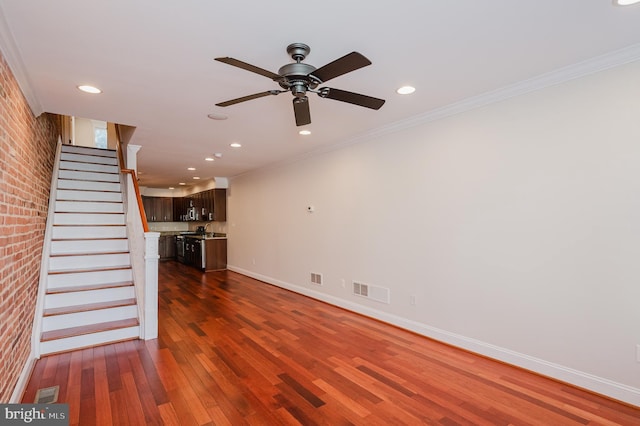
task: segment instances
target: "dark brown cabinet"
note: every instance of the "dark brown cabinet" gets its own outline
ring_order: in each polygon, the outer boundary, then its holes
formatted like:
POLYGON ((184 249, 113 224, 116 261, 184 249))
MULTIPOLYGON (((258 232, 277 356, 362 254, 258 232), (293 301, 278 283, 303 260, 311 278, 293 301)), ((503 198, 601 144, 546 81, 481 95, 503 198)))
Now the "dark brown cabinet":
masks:
POLYGON ((214 189, 201 192, 199 201, 201 204, 204 220, 209 220, 222 222, 226 220, 226 189, 214 189))
POLYGON ((173 215, 174 221, 186 221, 186 217, 189 206, 188 199, 184 197, 174 197, 173 200, 173 215))
POLYGON ((206 242, 205 252, 206 256, 206 271, 227 269, 227 239, 208 239, 206 242))
POLYGON ((204 222, 211 221, 221 222, 226 221, 226 189, 213 189, 183 197, 173 199, 173 221, 188 221, 187 213, 190 207, 194 207, 197 218, 192 220, 204 222))
POLYGON ((142 196, 147 222, 170 222, 174 220, 173 211, 173 198, 169 197, 152 197, 142 196))
POLYGON ((165 260, 172 259, 176 257, 176 249, 175 236, 171 235, 166 235, 164 236, 160 236, 159 241, 158 249, 160 260, 165 260))

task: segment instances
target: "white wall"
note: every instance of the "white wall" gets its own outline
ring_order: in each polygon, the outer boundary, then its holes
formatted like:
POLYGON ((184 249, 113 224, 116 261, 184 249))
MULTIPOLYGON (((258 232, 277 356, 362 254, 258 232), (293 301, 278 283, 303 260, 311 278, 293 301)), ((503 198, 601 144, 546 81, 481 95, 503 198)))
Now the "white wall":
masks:
POLYGON ((95 147, 95 140, 93 124, 91 119, 76 117, 74 119, 74 137, 74 144, 80 146, 95 147))
POLYGON ((635 359, 640 336, 640 61, 417 126, 290 164, 237 177, 229 182, 229 268, 399 325, 617 398, 640 406, 640 364, 635 359), (390 305, 368 300, 350 294, 351 279, 386 287, 392 292, 390 305), (324 274, 322 288, 309 283, 310 271, 324 274), (315 213, 306 212, 307 205, 315 205, 315 213))

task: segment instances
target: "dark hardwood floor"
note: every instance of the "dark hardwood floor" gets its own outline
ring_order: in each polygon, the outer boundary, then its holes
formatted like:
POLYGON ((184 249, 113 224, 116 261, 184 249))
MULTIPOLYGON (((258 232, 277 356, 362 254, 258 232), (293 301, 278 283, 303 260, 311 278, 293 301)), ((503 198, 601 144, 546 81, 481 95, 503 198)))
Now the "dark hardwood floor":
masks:
POLYGON ((201 273, 175 262, 160 263, 159 304, 159 339, 150 341, 130 341, 45 357, 38 361, 22 402, 33 402, 37 388, 60 385, 59 402, 69 403, 71 425, 132 425, 155 424, 180 425, 276 425, 280 424, 325 425, 414 425, 419 424, 468 425, 640 425, 640 410, 428 339, 228 271, 201 273))

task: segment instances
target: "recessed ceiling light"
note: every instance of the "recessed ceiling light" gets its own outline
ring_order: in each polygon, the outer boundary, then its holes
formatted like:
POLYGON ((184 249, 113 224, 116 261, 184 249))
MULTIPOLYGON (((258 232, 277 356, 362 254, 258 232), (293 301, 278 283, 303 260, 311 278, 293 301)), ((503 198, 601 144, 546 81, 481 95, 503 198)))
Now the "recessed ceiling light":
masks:
POLYGON ((403 86, 399 88, 398 88, 396 92, 399 94, 404 94, 402 95, 414 93, 416 89, 414 87, 410 86, 403 86))
POLYGON ((234 148, 240 148, 242 145, 239 143, 231 143, 230 146, 234 148))
POLYGON ((299 134, 302 135, 310 135, 311 133, 311 131, 307 130, 303 130, 299 131, 299 134))
POLYGON ((223 154, 218 152, 219 153, 215 153, 214 156, 216 158, 222 158, 223 154))
POLYGON ((179 185, 185 185, 187 184, 183 182, 179 182, 179 185))
POLYGON ((640 0, 613 0, 613 4, 615 5, 626 6, 638 3, 640 0))
POLYGON ((102 93, 102 90, 99 89, 93 86, 87 85, 80 85, 76 87, 78 88, 78 89, 84 92, 92 94, 97 94, 102 93))
POLYGON ((205 161, 207 161, 211 162, 215 160, 213 157, 207 157, 206 156, 205 161))
POLYGON ((191 171, 195 171, 197 169, 193 167, 188 167, 187 170, 191 171))
POLYGON ((208 114, 207 117, 213 120, 225 120, 229 117, 223 114, 222 114, 210 113, 212 114, 208 114))
POLYGON ((172 190, 176 189, 174 187, 169 187, 168 189, 172 190))
POLYGON ((197 176, 194 176, 193 178, 194 180, 198 180, 201 178, 197 176))

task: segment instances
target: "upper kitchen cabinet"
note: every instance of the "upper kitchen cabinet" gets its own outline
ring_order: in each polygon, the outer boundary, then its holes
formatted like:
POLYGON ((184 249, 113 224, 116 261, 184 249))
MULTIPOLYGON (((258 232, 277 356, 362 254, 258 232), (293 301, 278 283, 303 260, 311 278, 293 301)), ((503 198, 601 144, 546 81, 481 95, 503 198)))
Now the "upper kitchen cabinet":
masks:
POLYGON ((201 208, 203 213, 203 219, 205 220, 220 221, 218 222, 226 221, 226 189, 212 189, 198 194, 201 208))
POLYGON ((213 220, 222 222, 226 221, 227 202, 226 195, 226 189, 214 189, 213 199, 213 220))
POLYGON ((142 196, 143 204, 148 222, 169 222, 174 221, 178 222, 191 220, 204 222, 209 221, 213 221, 222 222, 226 221, 226 189, 213 189, 183 197, 156 197, 142 196), (189 212, 192 207, 194 219, 189 219, 189 212))
POLYGON ((181 197, 173 197, 173 213, 174 221, 186 221, 187 212, 189 207, 189 202, 187 198, 181 197))
POLYGON ((170 197, 150 197, 142 196, 147 222, 170 222, 174 220, 173 211, 173 199, 170 197))

